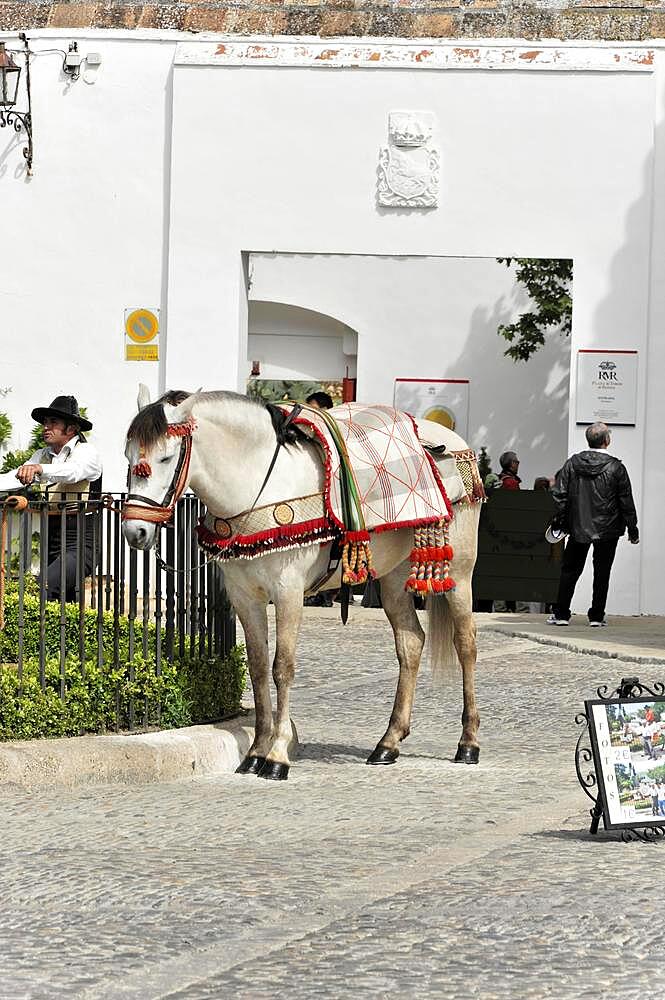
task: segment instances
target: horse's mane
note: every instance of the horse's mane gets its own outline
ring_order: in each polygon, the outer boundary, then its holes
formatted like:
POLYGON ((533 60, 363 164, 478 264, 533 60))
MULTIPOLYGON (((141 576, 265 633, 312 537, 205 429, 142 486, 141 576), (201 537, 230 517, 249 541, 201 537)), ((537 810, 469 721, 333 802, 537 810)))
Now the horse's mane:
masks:
POLYGON ((243 403, 257 413, 268 411, 277 437, 283 443, 292 443, 296 438, 295 429, 289 428, 283 433, 282 426, 285 418, 283 412, 276 407, 234 392, 223 390, 192 394, 183 390, 168 390, 158 400, 143 407, 134 417, 127 432, 127 441, 136 440, 143 448, 150 449, 166 434, 168 426, 163 404, 177 406, 190 396, 194 394, 201 405, 225 402, 243 403))
POLYGON ((127 440, 136 440, 143 447, 150 448, 155 444, 166 434, 168 425, 162 404, 166 403, 173 406, 177 406, 190 396, 190 392, 182 390, 168 390, 158 400, 143 407, 134 417, 127 432, 127 440))

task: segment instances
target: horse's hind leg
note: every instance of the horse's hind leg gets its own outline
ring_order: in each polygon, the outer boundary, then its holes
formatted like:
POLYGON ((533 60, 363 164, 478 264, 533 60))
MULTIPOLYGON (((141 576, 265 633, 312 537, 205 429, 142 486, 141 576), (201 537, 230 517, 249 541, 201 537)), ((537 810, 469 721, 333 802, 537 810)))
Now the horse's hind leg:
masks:
POLYGON ((255 715, 255 732, 253 742, 247 754, 235 772, 257 774, 265 764, 265 760, 272 743, 272 730, 273 726, 269 679, 268 638, 268 629, 266 605, 250 601, 246 603, 234 595, 234 605, 244 631, 248 665, 254 695, 255 715))
POLYGON ((295 672, 295 659, 296 645, 302 616, 303 598, 303 590, 296 588, 283 592, 275 602, 276 630, 276 645, 273 666, 273 677, 277 693, 277 704, 272 745, 262 768, 259 773, 260 777, 275 780, 287 780, 290 766, 288 747, 292 737, 292 728, 290 716, 290 690, 295 672))
POLYGON ((462 668, 463 694, 462 734, 455 757, 456 762, 474 764, 479 762, 479 752, 478 733, 480 722, 475 693, 475 673, 477 654, 475 621, 472 612, 472 597, 470 581, 459 581, 456 589, 446 595, 454 623, 454 645, 462 668))
POLYGON ((417 615, 411 595, 404 591, 404 580, 408 577, 409 565, 405 562, 381 579, 381 594, 383 607, 393 629, 399 666, 399 677, 394 704, 387 730, 367 760, 368 764, 393 764, 399 755, 399 743, 409 734, 412 708, 418 671, 425 637, 417 615))

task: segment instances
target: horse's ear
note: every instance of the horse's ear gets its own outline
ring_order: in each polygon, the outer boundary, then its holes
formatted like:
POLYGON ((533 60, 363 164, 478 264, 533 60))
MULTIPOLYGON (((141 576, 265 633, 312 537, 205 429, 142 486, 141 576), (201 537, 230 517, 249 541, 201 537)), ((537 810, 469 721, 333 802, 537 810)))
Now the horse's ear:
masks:
POLYGON ((140 382, 139 387, 137 401, 138 410, 141 411, 145 407, 150 404, 150 392, 148 387, 144 384, 140 382))
POLYGON ((166 419, 169 424, 185 423, 191 414, 193 406, 196 400, 196 394, 190 394, 180 403, 174 406, 165 402, 163 406, 166 419))

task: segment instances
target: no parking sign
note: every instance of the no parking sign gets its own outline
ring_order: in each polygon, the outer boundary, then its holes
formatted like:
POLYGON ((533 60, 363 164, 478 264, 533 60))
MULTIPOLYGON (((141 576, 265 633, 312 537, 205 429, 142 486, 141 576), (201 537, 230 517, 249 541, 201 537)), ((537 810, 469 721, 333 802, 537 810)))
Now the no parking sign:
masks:
POLYGON ((141 308, 125 309, 125 360, 136 361, 157 361, 159 356, 158 346, 159 328, 159 309, 141 308))

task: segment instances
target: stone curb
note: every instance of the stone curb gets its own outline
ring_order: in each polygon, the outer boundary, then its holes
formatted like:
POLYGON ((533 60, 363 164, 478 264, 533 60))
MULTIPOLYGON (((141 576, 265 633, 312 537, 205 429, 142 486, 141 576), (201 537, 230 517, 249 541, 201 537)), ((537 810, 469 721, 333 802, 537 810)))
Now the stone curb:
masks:
MULTIPOLYGON (((24 741, 0 744, 0 786, 11 785, 31 790, 56 787, 69 788, 85 785, 116 784, 136 784, 182 780, 233 772, 250 747, 254 730, 254 712, 247 713, 217 724, 186 727, 182 729, 130 735, 103 735, 24 741)), ((289 747, 290 753, 295 753, 297 746, 297 734, 293 726, 293 738, 289 747)))
POLYGON ((613 648, 601 647, 582 641, 560 639, 524 630, 515 629, 508 626, 483 623, 479 626, 479 630, 516 638, 526 639, 544 645, 558 647, 576 653, 610 659, 615 659, 640 664, 646 664, 665 665, 665 657, 655 656, 649 653, 639 654, 631 651, 631 647, 617 645, 613 648))

